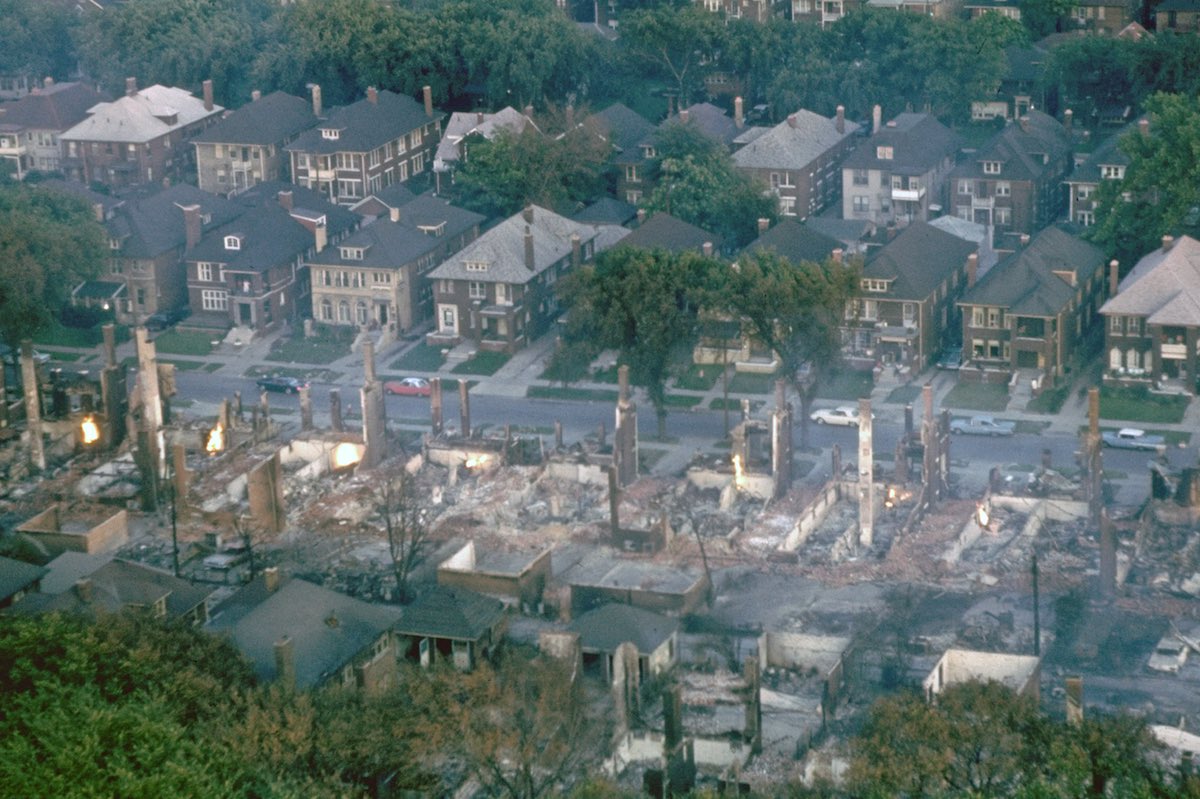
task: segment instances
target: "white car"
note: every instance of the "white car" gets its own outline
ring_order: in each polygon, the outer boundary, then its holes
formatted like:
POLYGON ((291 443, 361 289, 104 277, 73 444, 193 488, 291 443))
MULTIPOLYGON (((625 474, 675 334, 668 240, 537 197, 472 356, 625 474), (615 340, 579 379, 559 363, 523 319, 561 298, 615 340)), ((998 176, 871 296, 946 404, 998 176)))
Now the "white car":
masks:
POLYGON ((1188 647, 1171 631, 1159 641, 1147 664, 1148 668, 1153 670, 1171 673, 1177 673, 1186 661, 1188 654, 1188 647))
POLYGON ((826 425, 835 425, 855 427, 859 426, 860 417, 858 408, 853 406, 840 406, 830 409, 819 409, 810 414, 810 419, 817 424, 826 425))

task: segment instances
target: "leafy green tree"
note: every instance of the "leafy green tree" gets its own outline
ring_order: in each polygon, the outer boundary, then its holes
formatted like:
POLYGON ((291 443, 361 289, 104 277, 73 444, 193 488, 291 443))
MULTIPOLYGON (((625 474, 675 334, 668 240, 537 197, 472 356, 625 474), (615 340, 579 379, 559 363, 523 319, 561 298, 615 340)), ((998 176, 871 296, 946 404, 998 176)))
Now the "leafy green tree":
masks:
POLYGON ((930 26, 928 34, 913 42, 913 56, 922 62, 937 63, 940 68, 928 71, 924 81, 924 95, 932 112, 945 119, 960 123, 969 121, 972 101, 994 96, 1007 69, 1004 48, 1023 39, 1025 34, 1018 22, 998 14, 986 14, 966 22, 954 19, 944 20, 930 26))
POLYGON ((1062 30, 1065 22, 1069 21, 1069 16, 1076 4, 1070 0, 1020 0, 1021 23, 1027 28, 1031 36, 1037 39, 1062 30))
POLYGON ((0 185, 0 277, 0 338, 15 350, 21 339, 30 337, 50 324, 79 282, 99 275, 107 251, 105 233, 84 201, 61 193, 23 184, 0 185))
POLYGON ((632 54, 656 74, 672 81, 681 107, 686 107, 703 86, 703 80, 720 28, 720 18, 696 4, 690 3, 681 7, 665 4, 657 7, 638 9, 624 15, 621 20, 622 41, 632 54))
POLYGON ((1091 239, 1119 261, 1126 273, 1141 256, 1155 248, 1164 234, 1183 233, 1200 234, 1197 208, 1200 203, 1200 101, 1194 96, 1156 94, 1147 100, 1146 109, 1150 122, 1150 135, 1144 136, 1137 132, 1124 135, 1118 144, 1130 160, 1123 179, 1102 181, 1098 192, 1097 223, 1089 232, 1091 239))
POLYGON ((0 27, 0 74, 26 74, 36 79, 48 76, 58 79, 67 79, 75 65, 75 50, 71 38, 79 22, 79 16, 63 12, 61 7, 34 0, 0 0, 0 18, 5 21, 0 27))

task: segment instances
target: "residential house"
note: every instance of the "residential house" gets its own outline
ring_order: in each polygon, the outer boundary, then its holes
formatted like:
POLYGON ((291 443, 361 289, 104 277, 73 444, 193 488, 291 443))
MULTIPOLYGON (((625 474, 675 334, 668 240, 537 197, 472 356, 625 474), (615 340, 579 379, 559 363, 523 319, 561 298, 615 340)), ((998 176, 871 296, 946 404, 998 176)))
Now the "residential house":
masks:
POLYGON ((876 124, 873 135, 852 151, 842 164, 842 217, 848 219, 870 219, 881 225, 893 224, 903 227, 913 221, 927 221, 946 207, 946 178, 955 164, 955 156, 960 145, 960 138, 930 114, 903 113, 883 125, 876 124))
POLYGON ((1200 32, 1200 0, 1164 0, 1153 7, 1153 12, 1157 31, 1171 31, 1179 33, 1193 33, 1200 32))
MULTIPOLYGON (((1098 192, 1103 181, 1123 179, 1130 160, 1121 144, 1121 139, 1143 125, 1130 125, 1102 141, 1073 171, 1065 181, 1068 188, 1068 219, 1086 228, 1095 223, 1095 214, 1098 203, 1098 192)), ((1145 135, 1149 133, 1149 120, 1143 120, 1145 135)))
POLYGON ((6 101, 17 100, 29 94, 38 84, 37 79, 28 73, 14 72, 0 73, 0 101, 6 101))
POLYGON ((615 171, 613 190, 616 197, 635 206, 649 195, 652 189, 652 178, 651 169, 657 154, 654 141, 656 127, 637 113, 620 103, 616 103, 587 118, 585 123, 589 128, 595 130, 608 141, 613 150, 612 161, 615 171))
POLYGON ((997 118, 1010 119, 1024 117, 1032 107, 1043 108, 1047 106, 1048 97, 1042 79, 1048 57, 1048 50, 1036 45, 1029 46, 1011 45, 1005 48, 1005 70, 994 95, 989 98, 981 98, 971 103, 971 115, 974 122, 997 118))
POLYGON ((854 146, 859 125, 845 119, 843 109, 839 106, 836 118, 827 118, 803 109, 788 116, 786 120, 744 146, 733 154, 733 163, 737 169, 759 180, 778 197, 780 213, 785 216, 807 217, 837 202, 841 192, 841 164, 854 146))
POLYGON ((1038 370, 1038 385, 1061 378, 1072 357, 1081 351, 1085 335, 1092 328, 1105 294, 1104 253, 1097 247, 1054 226, 1043 230, 1025 247, 1003 259, 967 289, 958 305, 961 310, 963 351, 961 379, 1008 381, 1015 370, 1038 370))
POLYGON ((307 690, 324 684, 378 692, 395 685, 398 677, 393 629, 401 615, 398 608, 368 603, 297 578, 287 578, 270 568, 214 608, 205 630, 228 638, 252 666, 260 682, 274 682, 292 689, 307 690))
POLYGON ((1021 18, 1020 4, 1014 0, 966 0, 962 7, 970 19, 976 19, 987 14, 997 14, 1019 22, 1021 18))
MULTIPOLYGON (((1131 3, 1126 0, 1074 0, 1075 4, 1071 11, 1071 17, 1079 27, 1096 34, 1107 35, 1116 35, 1137 18, 1142 8, 1141 3, 1131 3)), ((1161 2, 1155 9, 1156 14, 1162 9, 1161 2)), ((1160 26, 1160 30, 1166 29, 1160 26)))
POLYGON ((313 319, 323 324, 362 327, 404 333, 433 315, 432 289, 426 275, 437 265, 476 239, 485 217, 453 206, 439 198, 425 194, 398 208, 309 259, 308 266, 311 287, 313 319))
POLYGON ((96 104, 89 109, 87 118, 63 132, 60 141, 64 149, 61 162, 62 171, 70 178, 86 183, 102 183, 119 190, 138 184, 164 181, 179 182, 193 174, 192 149, 187 143, 192 137, 220 119, 224 109, 212 103, 212 81, 205 81, 202 100, 183 89, 158 85, 138 90, 135 79, 127 78, 126 95, 114 101, 96 104))
POLYGON ((418 195, 402 184, 396 183, 371 194, 351 207, 352 211, 365 219, 371 219, 390 216, 392 212, 415 199, 418 195))
POLYGON ((862 0, 790 0, 789 9, 790 17, 793 21, 820 25, 823 29, 829 27, 855 9, 862 6, 862 0))
POLYGON ((699 0, 703 7, 707 10, 714 13, 722 13, 726 19, 744 19, 760 23, 765 23, 774 17, 774 0, 699 0))
POLYGON ((620 245, 652 250, 659 249, 677 253, 692 251, 711 256, 722 249, 723 240, 719 235, 711 233, 666 213, 660 212, 647 217, 639 213, 640 224, 620 241, 620 245))
POLYGON ((60 171, 61 151, 59 137, 62 133, 86 118, 88 109, 108 98, 83 83, 55 83, 52 78, 46 78, 44 85, 14 102, 0 105, 0 174, 8 173, 13 179, 22 180, 31 170, 46 173, 60 171))
MULTIPOLYGON (((1200 242, 1188 235, 1178 238, 1164 235, 1161 247, 1142 257, 1130 272, 1113 288, 1112 295, 1099 311, 1105 322, 1106 381, 1137 383, 1179 381, 1187 391, 1196 390, 1200 367, 1200 242)), ((1116 283, 1115 275, 1110 275, 1110 283, 1116 283)))
POLYGON ((192 139, 195 152, 199 188, 221 195, 235 194, 260 182, 286 180, 288 161, 284 148, 304 132, 315 126, 318 121, 307 101, 279 91, 263 96, 255 90, 250 103, 233 112, 192 139))
POLYGON ((841 242, 842 247, 846 255, 864 255, 873 248, 880 246, 884 243, 881 239, 884 234, 879 231, 875 223, 869 220, 840 219, 823 216, 811 216, 802 223, 810 230, 841 242))
POLYGON ((569 624, 568 630, 579 635, 583 664, 585 669, 597 671, 603 676, 605 685, 612 683, 614 671, 613 661, 619 647, 626 642, 633 644, 637 652, 637 667, 640 682, 665 674, 678 662, 678 647, 679 621, 648 610, 620 603, 608 603, 580 615, 569 624))
POLYGON ((771 251, 796 264, 803 261, 822 263, 832 257, 835 250, 846 251, 843 242, 794 219, 784 219, 771 228, 765 229, 765 225, 760 226, 760 236, 745 247, 746 252, 771 251))
POLYGON ((481 349, 512 353, 525 346, 559 315, 555 284, 560 277, 595 256, 598 229, 572 221, 540 207, 530 206, 489 230, 469 246, 434 269, 428 276, 434 283, 435 329, 425 337, 431 346, 452 346, 467 338, 474 339, 481 349))
POLYGON ((1018 120, 1009 123, 975 153, 951 171, 951 205, 956 216, 993 227, 996 247, 1011 246, 1019 234, 1032 235, 1056 220, 1063 206, 1063 182, 1070 172, 1072 164, 1070 136, 1062 124, 1052 117, 1039 111, 1032 110, 1018 120))
POLYGON ((863 268, 858 296, 848 305, 843 333, 843 348, 850 359, 868 364, 882 363, 917 372, 924 368, 940 349, 947 337, 956 334, 955 304, 968 284, 970 273, 977 261, 977 245, 923 222, 915 222, 895 235, 894 239, 870 255, 863 268))
POLYGON ((954 4, 938 0, 867 0, 867 6, 871 8, 896 10, 920 14, 925 16, 942 18, 950 14, 954 4))
POLYGON ((741 103, 740 98, 735 105, 735 114, 732 118, 722 108, 707 102, 694 104, 679 111, 677 115, 668 118, 662 125, 682 124, 689 126, 729 149, 737 137, 743 132, 744 122, 740 109, 741 103))
POLYGON ((574 215, 572 219, 577 222, 592 225, 627 225, 633 222, 637 216, 637 210, 636 206, 611 197, 601 197, 574 215))
POLYGON ((28 594, 38 591, 42 579, 47 572, 46 568, 0 556, 0 610, 9 607, 20 600, 28 594))
MULTIPOLYGON (((323 194, 331 203, 350 206, 394 183, 401 183, 425 172, 431 164, 439 137, 441 116, 434 112, 430 90, 426 86, 424 107, 408 96, 367 88, 366 98, 346 106, 333 109, 314 129, 308 130, 285 148, 290 157, 292 182, 323 194)), ((315 111, 318 117, 322 115, 318 105, 315 111)))
POLYGON ((437 182, 437 191, 443 191, 443 181, 447 190, 453 180, 453 174, 458 165, 466 162, 468 145, 470 137, 478 137, 484 140, 491 140, 502 131, 519 135, 531 126, 537 130, 531 118, 532 107, 523 114, 510 106, 493 113, 477 112, 454 112, 448 121, 438 143, 433 162, 433 169, 437 182))
POLYGON ((405 608, 396 628, 399 658, 428 667, 440 659, 450 659, 456 668, 469 672, 479 661, 491 658, 503 639, 507 616, 504 604, 500 600, 464 588, 436 586, 405 608))

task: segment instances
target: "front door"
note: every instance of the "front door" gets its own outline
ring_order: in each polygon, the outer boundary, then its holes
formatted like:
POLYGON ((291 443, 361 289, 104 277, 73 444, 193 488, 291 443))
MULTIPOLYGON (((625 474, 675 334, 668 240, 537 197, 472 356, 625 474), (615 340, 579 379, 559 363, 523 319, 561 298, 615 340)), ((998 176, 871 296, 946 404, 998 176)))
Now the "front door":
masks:
POLYGON ((238 303, 238 324, 244 326, 248 326, 252 325, 253 321, 252 307, 250 303, 241 302, 243 303, 238 303))

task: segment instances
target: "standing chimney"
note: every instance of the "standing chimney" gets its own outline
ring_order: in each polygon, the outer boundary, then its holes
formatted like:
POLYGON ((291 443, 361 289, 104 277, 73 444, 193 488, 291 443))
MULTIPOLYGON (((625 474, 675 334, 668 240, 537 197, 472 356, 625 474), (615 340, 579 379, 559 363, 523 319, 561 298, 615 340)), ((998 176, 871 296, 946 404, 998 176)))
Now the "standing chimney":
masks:
POLYGON ((535 267, 534 246, 533 236, 530 225, 526 225, 524 235, 524 253, 525 265, 529 271, 534 271, 535 267))
POLYGON ((564 111, 566 125, 568 129, 573 129, 575 126, 575 110, 573 104, 568 104, 564 111))
POLYGON ((45 76, 43 83, 44 88, 48 89, 53 87, 55 83, 54 77, 49 76, 45 76))
POLYGON ((483 111, 478 111, 476 115, 476 125, 482 125, 485 120, 485 115, 483 111))
POLYGON ((573 233, 570 238, 572 253, 571 260, 573 268, 578 268, 582 262, 582 257, 581 238, 577 233, 573 233))
POLYGON ((1119 262, 1115 259, 1110 261, 1109 266, 1109 296, 1114 297, 1118 294, 1119 288, 1119 262))
POLYGON ((978 255, 972 252, 968 257, 966 266, 967 280, 967 288, 974 287, 977 279, 978 261, 978 255))
POLYGON ((797 118, 795 114, 790 114, 787 118, 787 123, 789 127, 795 129, 797 126, 797 118))
POLYGON ((1169 251, 1172 247, 1174 243, 1174 238, 1170 235, 1163 235, 1161 239, 1162 246, 1162 250, 1165 252, 1169 251))
POLYGON ((1071 131, 1073 124, 1073 111, 1070 109, 1066 109, 1064 112, 1064 122, 1063 120, 1064 127, 1067 131, 1071 131))
POLYGON ((422 90, 425 113, 427 117, 433 117, 434 114, 433 109, 432 93, 431 86, 425 85, 422 90))
POLYGON ((872 121, 873 125, 872 130, 873 135, 878 134, 882 128, 882 110, 881 105, 877 104, 873 106, 872 117, 872 121))
POLYGON ((280 577, 278 567, 268 567, 263 570, 264 587, 268 593, 274 593, 279 587, 280 577))
POLYGON ((842 248, 835 248, 831 253, 831 258, 834 263, 841 264, 843 261, 844 252, 842 248))
POLYGON ((321 117, 323 112, 321 89, 319 85, 314 83, 310 85, 312 104, 312 108, 314 116, 321 117))
POLYGON ((181 208, 184 217, 185 227, 185 252, 191 251, 198 243, 201 237, 201 207, 198 205, 188 205, 181 208))
POLYGON ((293 208, 293 192, 290 190, 280 190, 277 195, 278 202, 281 207, 290 212, 293 208))
POLYGON ((526 224, 532 224, 534 216, 533 204, 527 204, 522 211, 522 215, 526 224))
POLYGON ((202 93, 205 110, 210 112, 214 109, 213 92, 213 83, 211 79, 207 79, 202 82, 202 93))
POLYGON ((1149 137, 1149 120, 1145 118, 1139 120, 1139 130, 1140 134, 1144 137, 1149 137))
POLYGON ((534 108, 531 104, 525 106, 524 111, 524 116, 528 119, 532 120, 532 117, 534 113, 534 108))
POLYGON ((764 233, 769 229, 770 223, 769 218, 761 217, 757 219, 757 230, 760 235, 764 233))
POLYGON ((378 94, 376 88, 372 86, 367 88, 366 97, 369 103, 373 105, 378 105, 378 94))
POLYGON ((702 245, 702 254, 706 257, 712 257, 714 249, 712 241, 705 241, 702 245))
POLYGON ((1021 249, 1028 246, 1030 242, 1030 235, 1027 233, 1021 233, 1019 239, 1021 249))
POLYGON ((679 111, 679 115, 680 119, 683 124, 687 124, 689 121, 689 110, 685 108, 679 111))
POLYGON ((837 133, 841 134, 845 133, 845 107, 842 105, 838 105, 836 111, 835 124, 837 133))
POLYGON ((261 99, 262 95, 261 91, 257 89, 251 91, 251 101, 255 102, 261 99))
POLYGON ((740 96, 734 98, 734 119, 735 127, 739 129, 743 128, 744 124, 744 102, 742 97, 740 96))
POLYGON ((136 77, 127 77, 125 80, 125 95, 131 97, 137 93, 137 81, 136 77))
POLYGON ((639 226, 645 223, 646 219, 646 213, 645 209, 639 208, 636 213, 636 217, 637 225, 639 226))
POLYGON ((74 583, 75 592, 78 598, 81 602, 88 603, 92 602, 93 592, 93 584, 91 579, 85 577, 78 580, 74 583))

